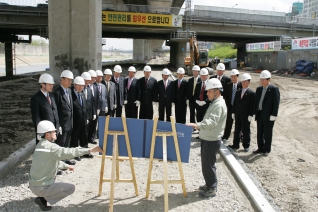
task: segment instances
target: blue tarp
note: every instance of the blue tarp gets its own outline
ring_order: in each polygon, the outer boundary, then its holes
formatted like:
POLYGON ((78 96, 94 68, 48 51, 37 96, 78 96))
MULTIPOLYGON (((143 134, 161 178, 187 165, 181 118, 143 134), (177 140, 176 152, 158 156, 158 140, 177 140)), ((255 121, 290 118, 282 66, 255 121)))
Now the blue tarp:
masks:
MULTIPOLYGON (((133 119, 127 118, 126 120, 128 133, 133 157, 149 158, 150 154, 151 144, 153 125, 154 121, 152 120, 133 119)), ((188 163, 189 159, 191 139, 192 132, 192 128, 183 124, 178 124, 177 122, 176 127, 178 141, 181 159, 182 162, 188 163)), ((167 139, 167 159, 171 161, 177 161, 176 153, 174 144, 173 137, 169 136, 167 139)), ((104 131, 106 117, 100 116, 98 119, 98 125, 99 145, 102 149, 103 145, 104 131)), ((110 117, 109 130, 114 131, 123 131, 122 120, 121 118, 110 117)), ((128 156, 126 145, 125 136, 118 136, 119 152, 119 156, 128 156)), ((157 137, 156 142, 154 154, 154 158, 163 159, 162 148, 162 137, 157 137)), ((163 132, 166 131, 172 131, 170 122, 158 121, 157 131, 163 132)), ((113 140, 113 136, 109 135, 107 138, 106 155, 112 156, 113 140)))
POLYGON ((295 73, 297 74, 304 73, 308 75, 310 75, 312 72, 314 67, 314 63, 309 61, 301 60, 300 60, 296 62, 296 66, 295 68, 296 72, 295 73))

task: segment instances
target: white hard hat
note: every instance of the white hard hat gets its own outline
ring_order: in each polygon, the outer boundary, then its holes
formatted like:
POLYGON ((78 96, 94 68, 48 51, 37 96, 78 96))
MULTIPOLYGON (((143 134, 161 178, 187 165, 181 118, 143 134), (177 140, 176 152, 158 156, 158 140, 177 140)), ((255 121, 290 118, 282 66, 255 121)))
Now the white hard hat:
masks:
POLYGON ((92 77, 97 77, 96 72, 93 70, 89 70, 88 72, 91 76, 92 77))
POLYGON ((264 79, 271 78, 271 73, 267 70, 263 70, 260 74, 260 79, 264 79))
POLYGON ((185 72, 184 68, 180 67, 179 69, 178 67, 177 74, 185 74, 185 72))
POLYGON ((219 63, 216 68, 216 70, 225 70, 225 65, 223 63, 219 63))
POLYGON ((104 75, 112 75, 112 73, 111 69, 106 69, 105 68, 104 75))
POLYGON ((148 65, 146 65, 143 70, 143 71, 150 72, 151 72, 151 67, 148 65))
POLYGON ((37 133, 42 133, 40 134, 44 133, 49 132, 57 130, 56 129, 52 122, 51 122, 47 120, 42 120, 44 121, 40 121, 37 126, 37 133))
POLYGON ((131 66, 127 69, 129 70, 127 71, 136 72, 136 68, 134 66, 131 66))
POLYGON ((202 68, 200 71, 200 75, 208 75, 209 73, 207 69, 206 68, 202 68))
POLYGON ((39 83, 43 83, 54 84, 54 80, 52 76, 49 74, 45 73, 41 75, 39 79, 39 83))
POLYGON ((206 84, 205 90, 213 89, 216 88, 224 90, 223 89, 223 87, 220 81, 216 78, 211 78, 213 79, 209 79, 206 84))
POLYGON ((198 65, 194 65, 192 69, 192 71, 200 71, 200 67, 198 65))
POLYGON ((239 75, 239 71, 236 69, 232 69, 230 75, 231 76, 235 75, 239 75))
POLYGON ((81 85, 85 85, 85 82, 83 78, 84 77, 78 76, 74 79, 74 84, 81 85))
POLYGON ((96 70, 96 76, 103 76, 103 74, 101 70, 96 70))
POLYGON ((170 73, 169 69, 165 68, 162 70, 162 75, 170 75, 170 73))
POLYGON ((69 70, 65 70, 61 73, 60 77, 62 78, 63 77, 71 79, 74 79, 73 73, 69 70))
POLYGON ((121 73, 122 73, 122 67, 120 65, 116 65, 114 68, 114 72, 121 73))
POLYGON ((83 72, 81 75, 81 77, 85 80, 91 80, 91 75, 87 72, 83 72))
POLYGON ((241 78, 241 81, 251 80, 252 79, 250 75, 251 74, 245 73, 244 73, 241 78))

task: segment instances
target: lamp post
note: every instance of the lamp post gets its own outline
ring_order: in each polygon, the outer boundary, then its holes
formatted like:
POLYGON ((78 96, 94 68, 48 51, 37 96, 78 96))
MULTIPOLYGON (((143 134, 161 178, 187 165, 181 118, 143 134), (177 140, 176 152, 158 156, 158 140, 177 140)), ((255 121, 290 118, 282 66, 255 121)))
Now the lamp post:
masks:
POLYGON ((233 8, 239 4, 234 4, 236 5, 232 6, 232 8, 233 8))

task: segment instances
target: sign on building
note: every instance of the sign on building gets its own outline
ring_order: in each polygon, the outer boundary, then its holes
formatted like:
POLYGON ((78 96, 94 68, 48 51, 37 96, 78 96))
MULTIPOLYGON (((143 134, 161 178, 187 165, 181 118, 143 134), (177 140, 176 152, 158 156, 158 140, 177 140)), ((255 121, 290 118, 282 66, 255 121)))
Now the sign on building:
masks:
POLYGON ((313 49, 317 49, 318 47, 318 37, 308 37, 310 38, 306 38, 292 39, 292 50, 296 50, 313 49))
POLYGON ((154 26, 163 27, 182 27, 182 16, 180 15, 171 15, 159 14, 137 13, 123 12, 107 11, 103 11, 102 14, 102 24, 115 24, 136 25, 154 26))
POLYGON ((246 52, 259 52, 276 51, 280 51, 281 47, 281 42, 279 41, 274 41, 272 42, 253 43, 250 43, 246 44, 246 52))

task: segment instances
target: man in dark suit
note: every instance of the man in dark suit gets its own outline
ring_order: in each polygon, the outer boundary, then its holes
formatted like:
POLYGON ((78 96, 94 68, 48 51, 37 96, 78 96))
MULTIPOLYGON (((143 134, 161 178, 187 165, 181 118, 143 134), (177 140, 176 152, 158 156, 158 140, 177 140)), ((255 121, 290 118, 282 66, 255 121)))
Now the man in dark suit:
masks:
POLYGON ((108 112, 107 111, 106 116, 109 115, 112 117, 114 117, 114 114, 117 103, 116 92, 116 85, 111 80, 112 75, 112 71, 109 69, 105 69, 104 74, 104 80, 101 82, 106 86, 107 94, 108 112))
POLYGON ((168 79, 170 75, 171 74, 169 70, 165 68, 162 72, 162 80, 158 81, 156 91, 156 97, 159 104, 158 110, 159 114, 159 120, 164 121, 165 119, 165 112, 166 114, 166 121, 170 123, 170 120, 172 104, 174 89, 173 91, 174 87, 172 81, 168 79))
POLYGON ((111 80, 114 84, 115 82, 116 90, 117 106, 115 109, 115 116, 117 117, 121 117, 122 115, 122 110, 124 103, 124 96, 126 95, 125 92, 126 91, 124 85, 124 78, 119 75, 122 73, 122 69, 120 65, 115 65, 113 75, 111 80))
POLYGON ((144 70, 144 77, 143 77, 138 80, 140 87, 141 92, 140 99, 139 98, 140 104, 139 119, 153 119, 153 106, 156 105, 155 92, 157 81, 156 79, 150 76, 151 74, 151 67, 147 65, 146 65, 143 70, 144 70))
MULTIPOLYGON (((85 86, 85 82, 83 78, 79 76, 74 79, 74 86, 72 89, 73 106, 74 110, 74 127, 72 131, 70 148, 71 147, 75 148, 79 146, 85 148, 89 147, 88 146, 88 138, 86 129, 87 125, 89 122, 87 114, 87 100, 86 102, 85 97, 83 94, 83 90, 85 86)), ((92 158, 94 156, 89 153, 90 154, 83 155, 83 157, 92 158)), ((82 159, 78 156, 78 157, 73 158, 79 161, 82 159)))
POLYGON ((218 63, 217 68, 216 66, 217 74, 215 75, 210 77, 210 79, 212 78, 216 78, 220 80, 223 87, 223 93, 222 91, 221 93, 222 97, 226 89, 226 85, 230 82, 231 82, 231 79, 228 77, 224 75, 225 69, 225 65, 222 63, 218 63))
POLYGON ((140 97, 140 84, 139 84, 137 79, 134 77, 136 72, 136 71, 135 67, 131 66, 128 69, 128 77, 125 79, 124 84, 125 91, 124 93, 125 95, 124 100, 125 110, 125 114, 127 118, 137 118, 138 114, 138 109, 137 102, 140 97))
POLYGON ((254 106, 255 92, 249 88, 251 77, 248 73, 244 73, 241 78, 242 89, 237 91, 236 93, 231 115, 234 120, 235 118, 235 128, 234 132, 233 145, 229 145, 230 148, 235 149, 239 149, 240 137, 240 132, 244 133, 243 134, 243 147, 246 153, 249 151, 251 137, 250 134, 250 123, 252 120, 254 110, 254 106))
POLYGON ((84 96, 86 101, 87 109, 87 117, 89 122, 88 123, 86 127, 87 134, 89 143, 97 144, 97 142, 93 140, 89 139, 91 138, 88 134, 90 127, 91 124, 93 124, 93 121, 96 120, 96 112, 94 98, 92 93, 92 89, 89 86, 89 85, 91 81, 91 75, 87 72, 83 72, 81 76, 84 80, 85 81, 85 85, 83 91, 84 96))
POLYGON ((227 141, 230 136, 232 128, 233 123, 232 114, 232 108, 234 101, 237 90, 238 91, 242 89, 242 86, 241 82, 238 81, 239 73, 237 69, 232 69, 231 72, 230 76, 231 78, 231 82, 227 84, 226 83, 225 90, 223 93, 224 98, 227 106, 227 117, 226 124, 223 137, 222 138, 223 142, 227 142, 227 141))
MULTIPOLYGON (((55 101, 54 95, 51 93, 53 88, 54 83, 54 79, 53 78, 50 74, 45 73, 40 76, 39 81, 41 87, 40 91, 35 94, 31 99, 30 102, 30 106, 33 124, 36 132, 37 126, 40 121, 45 120, 51 121, 54 125, 56 129, 62 133, 60 128, 58 115, 57 108, 55 101)), ((36 135, 36 145, 39 141, 36 135)))
POLYGON ((274 123, 278 114, 278 110, 280 101, 280 93, 278 87, 270 84, 270 80, 271 76, 270 72, 267 70, 263 70, 260 75, 260 81, 262 86, 258 87, 256 91, 254 109, 255 120, 257 121, 257 137, 258 149, 252 152, 255 154, 262 153, 267 157, 271 150, 272 137, 274 123))
POLYGON ((95 71, 93 70, 89 70, 88 73, 90 74, 91 78, 89 85, 88 85, 92 92, 93 99, 94 105, 94 114, 96 114, 96 119, 92 119, 89 125, 88 134, 88 142, 93 144, 97 143, 95 140, 96 133, 97 119, 98 100, 98 89, 96 84, 95 84, 97 76, 95 71))
POLYGON ((207 93, 205 90, 206 83, 208 78, 208 71, 206 68, 202 68, 200 71, 200 77, 201 81, 198 83, 197 84, 195 90, 195 95, 196 109, 197 113, 196 114, 197 122, 201 122, 202 121, 206 111, 209 106, 209 102, 210 103, 207 99, 208 99, 207 93))
POLYGON ((101 83, 103 79, 103 74, 100 70, 96 70, 96 76, 97 74, 96 82, 95 82, 97 86, 98 94, 98 100, 97 111, 97 115, 101 116, 105 116, 108 111, 107 95, 107 90, 105 85, 101 83))
POLYGON ((185 72, 183 68, 178 68, 177 73, 177 78, 174 82, 174 97, 173 97, 175 105, 175 110, 176 122, 179 123, 185 124, 186 120, 187 104, 186 105, 187 95, 187 89, 188 83, 187 81, 183 79, 185 72))
MULTIPOLYGON (((196 98, 195 100, 195 90, 197 83, 201 82, 201 78, 199 76, 200 68, 198 65, 194 65, 192 69, 193 73, 193 77, 188 80, 188 86, 187 95, 188 95, 187 99, 189 107, 190 113, 190 123, 196 123, 195 118, 196 98)), ((194 128, 193 130, 195 130, 194 128)))

